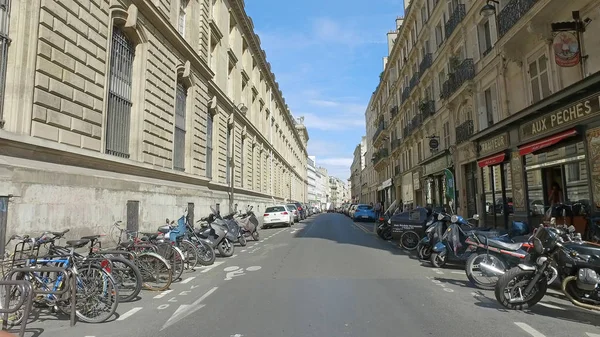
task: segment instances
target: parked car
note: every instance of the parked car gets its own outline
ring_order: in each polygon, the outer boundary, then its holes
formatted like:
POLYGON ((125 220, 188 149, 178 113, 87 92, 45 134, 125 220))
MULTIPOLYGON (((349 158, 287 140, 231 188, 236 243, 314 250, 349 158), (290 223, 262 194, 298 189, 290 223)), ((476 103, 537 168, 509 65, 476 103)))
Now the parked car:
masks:
POLYGON ((372 206, 365 204, 358 204, 355 208, 353 214, 353 219, 354 221, 363 220, 375 221, 377 218, 374 210, 372 206))
POLYGON ((299 202, 293 202, 292 205, 293 203, 296 207, 299 213, 299 217, 300 221, 306 219, 307 215, 306 214, 306 208, 299 202))
POLYGON ((300 213, 298 210, 297 206, 293 203, 288 203, 290 204, 286 204, 286 206, 289 210, 289 211, 293 213, 293 217, 294 217, 293 221, 296 222, 302 221, 300 213))
POLYGON ((283 225, 288 227, 292 225, 294 221, 294 216, 292 212, 284 205, 274 205, 266 208, 263 216, 263 228, 270 228, 274 226, 283 225))
POLYGON ((352 205, 351 205, 348 212, 348 216, 351 218, 355 217, 354 216, 354 212, 356 208, 356 206, 358 205, 354 204, 352 205))

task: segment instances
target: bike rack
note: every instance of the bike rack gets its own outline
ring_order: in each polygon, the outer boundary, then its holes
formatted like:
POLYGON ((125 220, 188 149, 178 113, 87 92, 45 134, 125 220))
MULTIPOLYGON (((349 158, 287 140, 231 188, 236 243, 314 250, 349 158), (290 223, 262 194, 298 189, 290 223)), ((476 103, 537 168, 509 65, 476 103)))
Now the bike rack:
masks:
POLYGON ((0 314, 2 314, 3 323, 2 324, 2 330, 6 331, 8 327, 8 314, 16 312, 24 305, 27 305, 24 309, 23 318, 18 336, 23 337, 25 332, 27 322, 29 318, 30 310, 32 306, 33 298, 32 286, 27 280, 0 280, 0 286, 6 287, 10 290, 5 293, 5 300, 4 307, 0 309, 0 314), (21 293, 19 301, 14 308, 10 308, 10 298, 9 293, 12 286, 18 287, 21 293))
POLYGON ((22 267, 13 269, 7 273, 6 278, 10 280, 15 273, 32 273, 36 272, 41 273, 62 273, 64 277, 65 283, 69 285, 69 287, 65 287, 61 290, 50 290, 32 289, 32 293, 38 295, 62 295, 70 291, 71 300, 70 323, 71 327, 75 325, 76 317, 76 281, 75 277, 71 277, 69 273, 67 273, 66 269, 61 267, 47 266, 43 266, 39 267, 22 267))

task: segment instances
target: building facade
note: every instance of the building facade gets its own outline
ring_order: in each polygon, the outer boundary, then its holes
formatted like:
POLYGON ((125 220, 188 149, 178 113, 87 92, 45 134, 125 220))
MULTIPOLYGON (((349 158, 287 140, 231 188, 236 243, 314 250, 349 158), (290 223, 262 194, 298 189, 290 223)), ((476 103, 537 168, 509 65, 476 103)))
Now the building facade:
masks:
POLYGON ((362 172, 363 187, 361 192, 362 194, 362 201, 366 203, 375 203, 379 200, 378 195, 379 179, 378 172, 374 169, 375 157, 378 150, 374 148, 373 139, 377 129, 376 121, 377 117, 377 108, 374 100, 376 91, 374 92, 365 111, 366 133, 365 139, 366 145, 364 152, 365 162, 365 167, 362 172))
POLYGON ((325 209, 326 203, 329 202, 330 192, 329 178, 327 169, 322 167, 318 167, 316 171, 317 171, 317 179, 316 183, 317 189, 317 198, 321 205, 322 209, 325 209))
POLYGON ((316 157, 314 156, 309 156, 307 162, 307 198, 306 202, 312 205, 318 204, 317 193, 318 193, 317 188, 317 173, 315 165, 316 157))
POLYGON ((600 108, 597 94, 600 65, 600 36, 594 34, 600 27, 600 0, 569 1, 549 0, 459 1, 414 0, 406 3, 405 17, 397 20, 397 29, 389 34, 390 50, 379 85, 371 101, 379 131, 372 140, 378 152, 390 148, 388 156, 377 156, 375 166, 381 184, 393 172, 400 194, 396 196, 409 207, 417 205, 451 206, 464 215, 485 214, 485 225, 508 226, 513 219, 525 220, 534 225, 540 222, 549 205, 548 194, 553 185, 559 186, 562 201, 582 204, 590 216, 600 210, 600 177, 596 167, 595 143, 599 137, 600 108))
POLYGON ((300 119, 294 119, 287 106, 241 0, 147 0, 83 1, 57 0, 53 1, 11 1, 8 36, 12 41, 2 62, 6 71, 0 134, 3 173, 0 183, 3 193, 18 196, 11 199, 8 210, 8 233, 26 233, 33 229, 71 229, 75 235, 101 233, 117 220, 122 220, 131 229, 153 230, 160 219, 180 215, 187 206, 191 216, 204 217, 211 206, 219 205, 224 212, 236 204, 242 208, 252 204, 259 212, 268 204, 286 199, 306 200, 306 167, 308 134, 300 119))
POLYGON ((350 184, 350 198, 353 203, 361 202, 362 190, 362 151, 361 144, 358 144, 355 149, 353 155, 353 161, 351 165, 351 175, 349 180, 350 184))

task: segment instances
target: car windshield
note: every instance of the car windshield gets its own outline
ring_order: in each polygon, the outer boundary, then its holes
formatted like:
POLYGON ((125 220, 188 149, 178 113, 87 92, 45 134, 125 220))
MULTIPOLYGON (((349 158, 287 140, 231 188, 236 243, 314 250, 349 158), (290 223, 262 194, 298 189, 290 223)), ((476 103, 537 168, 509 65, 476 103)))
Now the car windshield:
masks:
POLYGON ((359 205, 357 208, 361 210, 369 210, 373 209, 373 207, 368 205, 359 205))
POLYGON ((295 209, 297 208, 295 204, 290 204, 286 205, 288 208, 295 209))
POLYGON ((283 212, 285 211, 285 208, 282 206, 275 206, 271 207, 268 207, 265 211, 266 213, 283 212))

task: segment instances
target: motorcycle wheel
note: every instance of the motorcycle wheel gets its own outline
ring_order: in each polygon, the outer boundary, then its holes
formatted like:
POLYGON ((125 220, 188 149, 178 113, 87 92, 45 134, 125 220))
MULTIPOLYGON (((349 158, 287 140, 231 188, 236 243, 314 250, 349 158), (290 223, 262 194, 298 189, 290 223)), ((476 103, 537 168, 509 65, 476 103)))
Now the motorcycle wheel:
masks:
POLYGON ((230 257, 233 255, 234 251, 234 246, 228 239, 224 239, 218 244, 217 248, 221 257, 230 257))
POLYGON ((384 240, 388 241, 392 239, 392 232, 391 228, 390 228, 383 231, 381 236, 384 240))
POLYGON ((238 239, 239 244, 243 247, 247 245, 247 242, 245 236, 241 235, 238 239))
POLYGON ((521 310, 530 308, 539 302, 545 295, 547 288, 547 281, 545 276, 542 276, 532 291, 532 293, 528 296, 519 300, 513 299, 514 295, 519 296, 520 292, 525 289, 529 282, 534 276, 537 271, 529 271, 523 270, 518 267, 514 267, 501 276, 496 284, 494 293, 497 300, 503 307, 512 310, 521 310))
POLYGON ((431 250, 431 246, 420 245, 417 249, 418 253, 419 256, 421 260, 429 260, 431 256, 432 251, 431 250))
POLYGON ((443 256, 437 253, 433 252, 432 252, 430 256, 430 262, 435 268, 439 268, 443 267, 446 263, 447 257, 447 255, 443 255, 443 256))
POLYGON ((419 243, 420 239, 417 233, 413 231, 406 231, 408 232, 404 232, 400 238, 400 243, 403 248, 410 251, 416 249, 419 243))
POLYGON ((489 263, 493 266, 501 270, 506 271, 507 267, 503 260, 494 255, 489 255, 485 253, 475 253, 470 255, 466 262, 465 267, 466 275, 469 280, 475 287, 486 290, 493 290, 498 280, 499 275, 486 276, 491 272, 484 272, 479 267, 479 263, 484 262, 489 263))
POLYGON ((252 237, 254 240, 255 241, 259 241, 259 235, 258 231, 254 231, 253 233, 252 231, 252 237))
POLYGON ((209 245, 203 242, 198 242, 197 247, 198 263, 204 266, 212 265, 216 259, 216 255, 214 249, 209 245))

